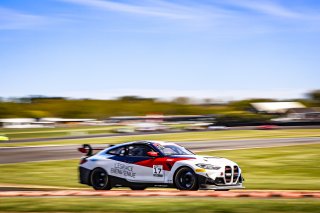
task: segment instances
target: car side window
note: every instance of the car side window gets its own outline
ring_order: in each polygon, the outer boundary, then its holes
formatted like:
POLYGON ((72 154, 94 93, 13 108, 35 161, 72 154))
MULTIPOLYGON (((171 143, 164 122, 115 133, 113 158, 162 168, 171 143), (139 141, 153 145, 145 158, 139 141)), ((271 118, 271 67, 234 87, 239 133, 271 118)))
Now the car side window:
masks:
POLYGON ((151 147, 144 145, 132 145, 128 146, 128 156, 148 156, 146 152, 153 151, 151 147))
POLYGON ((123 156, 125 155, 125 146, 121 146, 123 147, 119 147, 109 150, 106 154, 116 155, 123 156))

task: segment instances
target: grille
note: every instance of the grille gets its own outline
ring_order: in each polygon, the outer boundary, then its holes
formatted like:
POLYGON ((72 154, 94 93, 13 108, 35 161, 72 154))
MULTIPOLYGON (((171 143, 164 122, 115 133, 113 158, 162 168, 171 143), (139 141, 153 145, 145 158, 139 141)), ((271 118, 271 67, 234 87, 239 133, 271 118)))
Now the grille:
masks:
POLYGON ((239 176, 239 167, 238 166, 234 166, 233 170, 234 168, 233 175, 233 183, 237 183, 236 182, 239 176))
POLYGON ((226 166, 225 169, 225 179, 226 183, 230 183, 232 180, 232 168, 230 166, 226 166))

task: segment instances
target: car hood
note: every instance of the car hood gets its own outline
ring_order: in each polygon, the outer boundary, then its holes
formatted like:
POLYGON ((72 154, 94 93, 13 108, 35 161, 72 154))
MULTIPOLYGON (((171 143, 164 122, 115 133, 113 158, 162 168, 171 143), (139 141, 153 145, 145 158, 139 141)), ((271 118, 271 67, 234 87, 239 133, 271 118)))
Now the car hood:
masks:
POLYGON ((202 156, 197 155, 196 158, 197 163, 202 163, 209 164, 217 166, 232 166, 237 165, 236 163, 226 158, 217 157, 211 156, 202 156))
MULTIPOLYGON (((237 165, 236 163, 226 158, 211 156, 192 155, 179 155, 177 156, 171 156, 174 157, 185 158, 190 158, 190 160, 189 162, 193 164, 199 163, 203 163, 207 164, 223 166, 230 165, 228 166, 237 165)), ((187 160, 189 159, 185 159, 187 160)))
POLYGON ((215 165, 221 165, 219 166, 226 165, 237 165, 236 163, 228 159, 220 157, 208 156, 197 156, 197 160, 202 163, 205 163, 215 165))

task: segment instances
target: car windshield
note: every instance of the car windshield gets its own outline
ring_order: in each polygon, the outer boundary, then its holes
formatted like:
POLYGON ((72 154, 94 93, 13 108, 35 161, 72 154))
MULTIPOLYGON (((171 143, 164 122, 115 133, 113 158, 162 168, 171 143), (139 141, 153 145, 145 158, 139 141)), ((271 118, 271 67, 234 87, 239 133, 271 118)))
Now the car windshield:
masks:
POLYGON ((157 144, 153 144, 162 152, 162 154, 166 156, 177 155, 194 155, 194 153, 193 153, 187 149, 181 146, 172 144, 168 145, 157 144))

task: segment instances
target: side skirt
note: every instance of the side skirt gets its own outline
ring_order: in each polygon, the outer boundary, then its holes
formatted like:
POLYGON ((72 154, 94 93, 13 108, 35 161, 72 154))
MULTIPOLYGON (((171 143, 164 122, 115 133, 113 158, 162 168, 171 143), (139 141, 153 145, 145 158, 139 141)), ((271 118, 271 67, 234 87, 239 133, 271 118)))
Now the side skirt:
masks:
POLYGON ((111 183, 112 187, 130 187, 134 186, 145 187, 156 187, 171 188, 175 188, 173 184, 155 183, 139 183, 127 181, 126 179, 113 176, 109 175, 109 176, 111 183))
MULTIPOLYGON (((113 176, 109 175, 110 180, 112 188, 113 187, 130 187, 134 186, 145 187, 157 187, 170 188, 174 188, 176 187, 172 184, 156 183, 139 183, 127 181, 126 179, 113 176)), ((90 176, 91 170, 81 167, 79 167, 79 182, 86 185, 91 186, 90 181, 90 176)))

